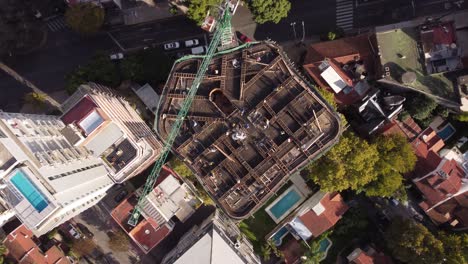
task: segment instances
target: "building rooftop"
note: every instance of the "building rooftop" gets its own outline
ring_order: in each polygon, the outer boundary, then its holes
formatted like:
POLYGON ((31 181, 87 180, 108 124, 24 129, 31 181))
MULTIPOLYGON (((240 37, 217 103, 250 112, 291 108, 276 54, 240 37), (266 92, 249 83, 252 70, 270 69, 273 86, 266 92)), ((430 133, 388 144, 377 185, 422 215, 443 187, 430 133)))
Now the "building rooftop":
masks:
MULTIPOLYGON (((195 173, 206 190, 229 216, 240 219, 245 218, 262 206, 280 186, 286 182, 290 174, 320 155, 336 142, 341 132, 339 117, 321 98, 316 91, 295 72, 278 46, 268 43, 260 43, 241 50, 237 49, 214 58, 195 97, 181 131, 173 146, 173 151, 179 155, 195 173)), ((201 62, 200 58, 193 58, 176 63, 161 97, 161 103, 157 115, 156 129, 160 137, 164 139, 168 136, 177 114, 201 62)))
POLYGON ((357 102, 365 95, 369 88, 365 79, 374 77, 375 59, 374 49, 376 48, 375 35, 363 34, 357 36, 344 38, 332 41, 322 42, 311 44, 307 52, 303 67, 319 86, 326 88, 335 93, 335 98, 338 103, 344 105, 348 105, 357 102), (336 87, 338 82, 342 84, 338 90, 336 87), (325 67, 324 63, 330 65, 330 67, 325 67), (335 81, 331 78, 334 77, 335 81))
POLYGON ((420 27, 410 23, 408 24, 402 24, 402 28, 387 30, 376 33, 377 42, 380 55, 382 83, 387 84, 405 87, 427 94, 435 96, 438 100, 446 105, 457 108, 461 107, 459 92, 455 83, 457 78, 461 73, 460 69, 462 68, 459 49, 456 43, 446 43, 456 40, 452 23, 447 23, 439 25, 427 25, 420 27))
POLYGON ((112 211, 111 216, 125 231, 146 254, 157 245, 172 231, 174 224, 171 219, 175 216, 182 222, 189 218, 195 212, 194 207, 197 199, 186 188, 185 184, 181 184, 173 172, 166 167, 163 167, 153 190, 146 198, 141 205, 142 218, 135 227, 131 226, 127 223, 131 213, 136 205, 138 201, 137 195, 140 193, 141 189, 138 190, 123 201, 116 207, 112 211))
POLYGON ((16 229, 9 234, 7 236, 3 242, 7 248, 10 255, 20 264, 34 263, 37 264, 66 264, 71 263, 67 257, 64 254, 57 246, 53 246, 46 251, 45 253, 39 248, 34 239, 33 233, 23 225, 21 225, 16 229))
POLYGON ((324 194, 319 192, 321 199, 308 210, 304 212, 300 213, 299 218, 306 228, 309 230, 313 237, 318 237, 324 232, 328 230, 336 224, 343 214, 347 211, 348 207, 344 202, 343 199, 339 193, 328 193, 324 194))

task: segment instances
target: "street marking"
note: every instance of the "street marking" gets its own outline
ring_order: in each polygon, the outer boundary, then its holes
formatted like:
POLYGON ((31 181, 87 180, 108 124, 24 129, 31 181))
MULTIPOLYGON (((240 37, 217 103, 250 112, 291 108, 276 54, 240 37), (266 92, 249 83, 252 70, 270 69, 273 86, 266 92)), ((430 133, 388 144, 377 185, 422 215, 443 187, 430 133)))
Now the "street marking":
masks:
POLYGON ((111 33, 107 32, 108 35, 119 48, 123 51, 125 51, 125 47, 124 49, 123 46, 113 37, 111 33))
POLYGON ((354 9, 353 0, 336 0, 336 25, 346 31, 350 31, 353 27, 354 9))

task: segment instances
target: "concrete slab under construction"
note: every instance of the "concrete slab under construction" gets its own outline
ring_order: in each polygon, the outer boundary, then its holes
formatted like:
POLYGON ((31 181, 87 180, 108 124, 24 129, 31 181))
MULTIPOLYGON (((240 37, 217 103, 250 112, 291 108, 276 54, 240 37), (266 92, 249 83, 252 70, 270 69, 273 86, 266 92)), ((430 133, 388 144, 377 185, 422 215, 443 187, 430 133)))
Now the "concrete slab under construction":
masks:
MULTIPOLYGON (((296 72, 279 46, 269 42, 262 42, 220 54, 214 57, 195 98, 173 147, 173 151, 193 170, 202 185, 223 210, 232 218, 241 219, 248 217, 264 204, 288 179, 291 174, 321 155, 337 142, 341 132, 340 119, 311 86, 296 72)), ((203 58, 191 58, 178 62, 174 67, 163 91, 157 114, 156 130, 162 141, 167 137, 200 65, 203 58)))

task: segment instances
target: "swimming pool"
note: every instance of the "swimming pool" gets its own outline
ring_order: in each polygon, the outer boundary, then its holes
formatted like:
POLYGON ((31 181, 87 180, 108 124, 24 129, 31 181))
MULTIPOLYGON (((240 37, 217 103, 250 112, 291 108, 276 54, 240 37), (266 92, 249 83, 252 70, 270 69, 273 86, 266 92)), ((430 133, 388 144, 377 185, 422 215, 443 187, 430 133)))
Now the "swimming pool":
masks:
POLYGON ((322 259, 321 257, 320 261, 324 260, 327 256, 328 251, 332 244, 332 241, 328 238, 323 238, 319 243, 319 251, 324 253, 322 259))
POLYGON ((272 204, 265 209, 267 213, 271 216, 273 220, 277 223, 287 216, 289 212, 293 210, 305 199, 296 188, 294 185, 281 194, 279 198, 275 200, 272 204))
POLYGON ((283 227, 276 232, 271 238, 276 246, 280 246, 282 243, 282 238, 289 232, 285 225, 283 227))
POLYGON ((18 169, 15 174, 11 177, 10 181, 38 212, 43 211, 48 205, 48 201, 44 196, 37 188, 27 177, 22 170, 18 169))
POLYGON ((442 129, 437 132, 437 135, 445 141, 449 139, 454 133, 455 135, 455 130, 453 126, 449 124, 442 129))

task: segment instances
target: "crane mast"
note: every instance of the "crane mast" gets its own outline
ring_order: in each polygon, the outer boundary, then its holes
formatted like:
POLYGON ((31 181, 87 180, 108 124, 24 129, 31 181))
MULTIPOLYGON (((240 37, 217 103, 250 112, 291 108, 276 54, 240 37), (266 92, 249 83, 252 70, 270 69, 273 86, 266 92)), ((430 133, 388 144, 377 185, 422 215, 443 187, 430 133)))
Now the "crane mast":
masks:
POLYGON ((206 53, 198 70, 194 80, 185 100, 183 102, 182 106, 172 127, 167 139, 163 142, 163 146, 161 154, 156 162, 149 175, 137 203, 132 212, 128 221, 128 224, 135 227, 141 215, 140 208, 145 198, 153 189, 162 168, 171 150, 173 144, 180 131, 181 127, 194 99, 199 87, 214 56, 218 47, 222 40, 226 30, 231 30, 231 13, 229 1, 226 1, 221 10, 221 15, 217 24, 213 37, 206 53))

